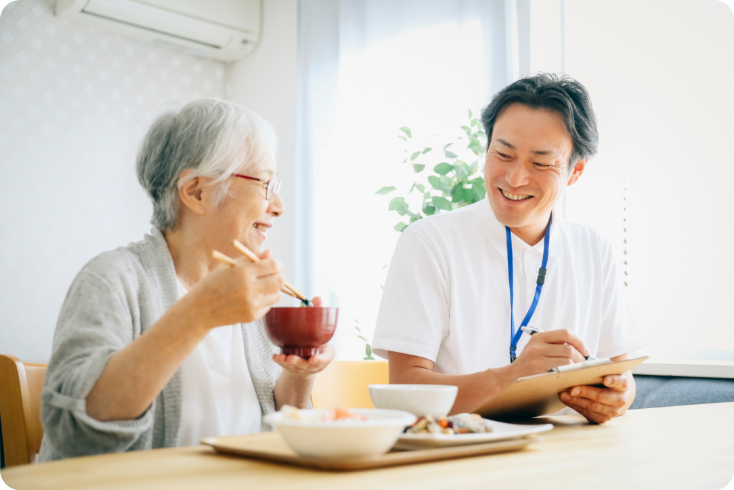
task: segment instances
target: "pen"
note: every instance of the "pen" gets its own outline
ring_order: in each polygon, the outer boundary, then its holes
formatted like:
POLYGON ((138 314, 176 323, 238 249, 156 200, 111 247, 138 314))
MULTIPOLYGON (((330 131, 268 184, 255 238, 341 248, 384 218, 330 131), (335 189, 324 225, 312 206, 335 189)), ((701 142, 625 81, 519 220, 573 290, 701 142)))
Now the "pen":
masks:
MULTIPOLYGON (((544 331, 540 329, 535 327, 521 327, 521 330, 531 336, 537 333, 540 333, 544 331)), ((587 361, 592 360, 590 361, 595 361, 599 360, 598 358, 592 355, 589 355, 584 357, 587 361)))

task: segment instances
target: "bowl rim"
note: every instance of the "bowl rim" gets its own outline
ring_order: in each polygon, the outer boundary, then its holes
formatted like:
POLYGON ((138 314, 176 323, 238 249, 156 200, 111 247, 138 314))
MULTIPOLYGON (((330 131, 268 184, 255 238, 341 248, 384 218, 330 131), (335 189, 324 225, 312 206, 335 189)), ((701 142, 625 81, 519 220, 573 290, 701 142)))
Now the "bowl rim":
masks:
POLYGON ((449 392, 458 392, 458 386, 452 385, 438 385, 416 384, 371 384, 367 386, 370 389, 399 392, 400 391, 420 391, 449 392))
POLYGON ((314 309, 331 309, 338 310, 340 307, 332 306, 318 306, 320 307, 312 306, 305 307, 303 306, 288 307, 284 306, 272 306, 268 311, 268 312, 276 310, 291 310, 314 309))
MULTIPOLYGON (((371 408, 350 408, 350 410, 358 414, 368 416, 372 413, 379 412, 394 416, 391 417, 378 419, 371 419, 364 421, 356 421, 352 423, 344 423, 326 422, 318 420, 314 421, 304 421, 292 419, 282 419, 283 415, 280 411, 268 414, 262 419, 268 424, 275 427, 281 426, 294 427, 341 429, 392 427, 400 425, 409 426, 417 420, 416 416, 406 411, 391 409, 371 408)), ((328 409, 302 409, 301 412, 314 413, 322 413, 328 409)))

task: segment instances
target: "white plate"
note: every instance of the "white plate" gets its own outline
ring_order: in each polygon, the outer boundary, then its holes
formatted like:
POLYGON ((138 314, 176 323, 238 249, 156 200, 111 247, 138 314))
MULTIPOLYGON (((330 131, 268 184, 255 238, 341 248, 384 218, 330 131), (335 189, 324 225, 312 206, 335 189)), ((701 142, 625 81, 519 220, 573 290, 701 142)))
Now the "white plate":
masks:
POLYGON ((419 449, 440 447, 444 447, 500 441, 524 437, 530 435, 548 431, 554 428, 552 424, 534 425, 525 425, 511 424, 494 421, 491 421, 494 428, 494 432, 484 433, 458 434, 451 435, 443 434, 422 434, 402 433, 394 447, 398 449, 419 449))

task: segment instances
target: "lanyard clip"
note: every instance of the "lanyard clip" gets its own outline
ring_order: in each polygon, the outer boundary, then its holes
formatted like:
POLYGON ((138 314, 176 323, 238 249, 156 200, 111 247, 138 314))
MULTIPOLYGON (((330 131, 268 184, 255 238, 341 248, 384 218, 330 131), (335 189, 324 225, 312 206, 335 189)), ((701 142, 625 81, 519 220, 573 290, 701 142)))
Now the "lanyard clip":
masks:
POLYGON ((516 347, 515 345, 511 345, 509 349, 510 353, 510 362, 513 363, 516 359, 517 358, 516 353, 516 347))
POLYGON ((539 285, 543 285, 547 271, 547 269, 543 267, 542 266, 539 270, 537 279, 536 283, 539 285))

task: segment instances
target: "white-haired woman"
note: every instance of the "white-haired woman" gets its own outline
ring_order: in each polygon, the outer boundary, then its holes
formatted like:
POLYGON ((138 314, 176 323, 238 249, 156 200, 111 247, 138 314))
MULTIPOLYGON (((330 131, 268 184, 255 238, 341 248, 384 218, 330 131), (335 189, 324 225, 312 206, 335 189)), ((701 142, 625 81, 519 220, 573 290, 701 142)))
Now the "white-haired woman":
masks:
POLYGON ((278 354, 265 335, 261 318, 280 297, 282 265, 261 250, 268 230, 285 209, 277 191, 280 183, 275 177, 275 134, 264 120, 241 106, 218 100, 199 100, 159 117, 150 128, 137 158, 138 179, 153 201, 153 229, 142 241, 99 255, 84 266, 71 285, 59 317, 42 397, 43 441, 39 461, 95 454, 198 444, 201 437, 257 432, 263 429, 261 417, 285 404, 307 408, 315 375, 333 359, 334 349, 327 344, 310 360, 278 354), (257 264, 240 257, 234 267, 221 266, 211 259, 213 249, 239 257, 232 243, 237 238, 262 258, 257 264))

